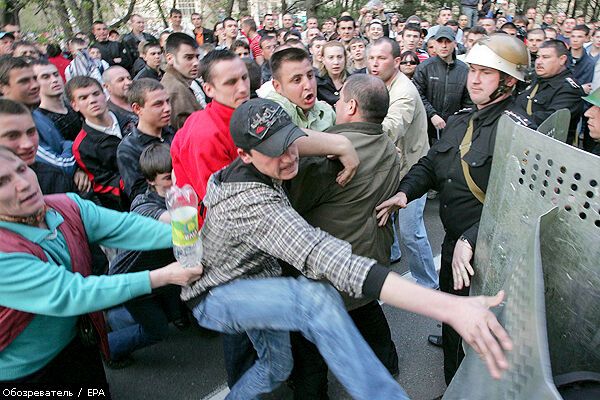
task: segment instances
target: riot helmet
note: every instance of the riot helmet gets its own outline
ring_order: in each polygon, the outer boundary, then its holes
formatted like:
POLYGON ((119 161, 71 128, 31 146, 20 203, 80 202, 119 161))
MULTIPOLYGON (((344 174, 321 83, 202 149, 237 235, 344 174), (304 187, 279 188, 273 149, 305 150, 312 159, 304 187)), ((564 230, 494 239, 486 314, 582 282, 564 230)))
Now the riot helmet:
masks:
POLYGON ((495 69, 513 77, 520 81, 525 81, 525 73, 530 63, 529 53, 525 44, 519 39, 513 36, 502 33, 496 33, 478 40, 466 56, 465 62, 469 64, 474 64, 495 69))

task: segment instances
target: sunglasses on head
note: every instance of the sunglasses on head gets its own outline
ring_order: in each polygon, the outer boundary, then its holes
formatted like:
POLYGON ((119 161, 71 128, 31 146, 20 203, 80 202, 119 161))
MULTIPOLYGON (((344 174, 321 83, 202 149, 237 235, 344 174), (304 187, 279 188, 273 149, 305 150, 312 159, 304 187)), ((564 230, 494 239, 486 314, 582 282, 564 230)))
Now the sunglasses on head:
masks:
POLYGON ((418 64, 417 61, 402 61, 401 60, 400 65, 416 65, 418 64))

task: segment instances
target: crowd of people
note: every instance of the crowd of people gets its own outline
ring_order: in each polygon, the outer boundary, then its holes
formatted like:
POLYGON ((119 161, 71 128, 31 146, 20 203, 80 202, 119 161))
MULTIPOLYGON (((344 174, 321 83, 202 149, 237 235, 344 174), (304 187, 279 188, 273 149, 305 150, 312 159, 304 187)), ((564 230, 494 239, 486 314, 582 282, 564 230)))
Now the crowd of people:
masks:
POLYGON ((506 1, 480 8, 477 1, 462 0, 460 14, 442 7, 434 23, 416 15, 404 18, 378 7, 361 9, 357 20, 347 13, 321 21, 311 16, 302 27, 291 14, 282 15, 280 28, 275 15, 227 17, 208 30, 200 13, 192 13, 189 26, 178 9, 170 10, 168 29, 153 35, 145 31, 145 17, 133 13, 129 32, 122 36, 102 21, 62 43, 39 44, 25 40, 18 24, 4 25, 0 34, 0 247, 0 383, 107 383, 103 367, 123 368, 131 364, 133 351, 167 339, 169 322, 183 330, 193 321, 208 330, 222 333, 231 399, 254 399, 287 381, 297 399, 326 399, 328 367, 353 397, 363 399, 408 399, 394 378, 399 372, 398 357, 380 301, 442 321, 442 336, 430 335, 429 342, 444 349, 444 379, 449 385, 463 357, 462 339, 474 348, 495 378, 508 367, 504 352, 511 349, 511 340, 488 308, 500 304, 504 296, 468 297, 470 282, 478 267, 472 261, 493 158, 497 124, 502 114, 533 130, 558 109, 571 111, 566 143, 600 156, 600 23, 560 13, 539 15, 533 7, 520 16, 506 1), (172 186, 190 185, 201 200, 198 206, 204 253, 201 266, 182 269, 173 256, 165 195, 172 186), (427 198, 438 197, 445 235, 438 275, 423 218, 427 198), (416 285, 400 278, 389 266, 405 256, 416 285))

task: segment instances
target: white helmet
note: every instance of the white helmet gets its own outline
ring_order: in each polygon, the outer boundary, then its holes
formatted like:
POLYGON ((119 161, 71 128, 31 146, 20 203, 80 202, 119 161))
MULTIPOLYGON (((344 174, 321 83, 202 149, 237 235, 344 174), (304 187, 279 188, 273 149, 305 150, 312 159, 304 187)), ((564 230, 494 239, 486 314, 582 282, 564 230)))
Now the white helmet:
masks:
POLYGON ((530 63, 530 58, 528 50, 525 44, 517 37, 502 33, 496 33, 478 40, 466 56, 465 62, 495 69, 505 73, 521 81, 525 81, 525 73, 530 63))

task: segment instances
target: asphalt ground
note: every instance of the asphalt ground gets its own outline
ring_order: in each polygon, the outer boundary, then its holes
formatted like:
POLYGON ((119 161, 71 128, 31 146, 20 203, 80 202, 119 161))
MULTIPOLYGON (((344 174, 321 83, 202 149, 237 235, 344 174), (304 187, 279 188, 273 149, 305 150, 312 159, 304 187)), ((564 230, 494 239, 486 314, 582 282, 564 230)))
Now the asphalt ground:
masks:
MULTIPOLYGON (((216 400, 223 399, 227 392, 221 340, 219 337, 209 337, 198 328, 192 327, 185 331, 179 331, 171 326, 171 334, 167 340, 154 346, 136 351, 133 355, 135 364, 120 370, 106 370, 113 400, 141 400, 154 399, 177 400, 191 399, 200 400, 216 400)), ((408 393, 412 400, 430 400, 442 394, 445 388, 442 365, 443 358, 441 349, 428 344, 427 339, 428 334, 441 333, 439 322, 384 305, 383 308, 392 330, 392 337, 398 350, 400 370, 398 381, 408 393)), ((428 200, 425 212, 425 219, 429 238, 434 256, 439 256, 444 233, 438 214, 438 200, 428 200)), ((329 396, 331 400, 343 400, 351 398, 330 373, 329 396)), ((405 257, 400 262, 393 265, 392 269, 410 279, 405 257)), ((268 397, 272 399, 291 399, 291 393, 285 386, 268 397)))

